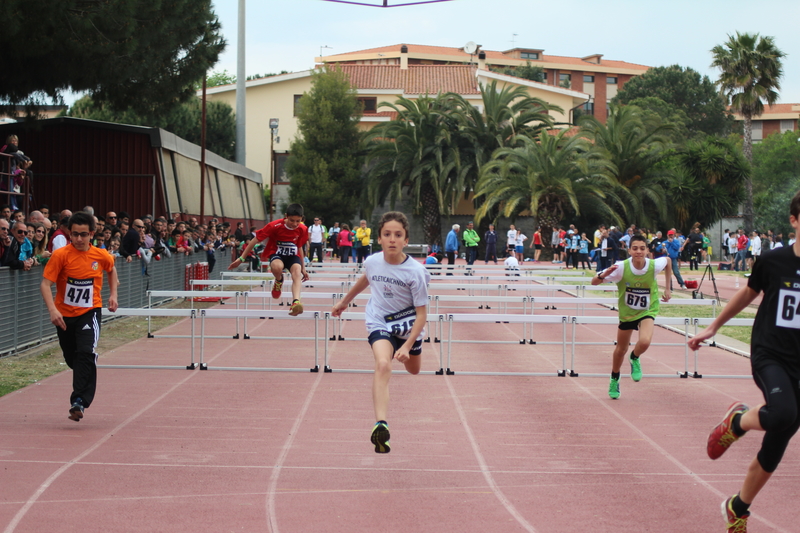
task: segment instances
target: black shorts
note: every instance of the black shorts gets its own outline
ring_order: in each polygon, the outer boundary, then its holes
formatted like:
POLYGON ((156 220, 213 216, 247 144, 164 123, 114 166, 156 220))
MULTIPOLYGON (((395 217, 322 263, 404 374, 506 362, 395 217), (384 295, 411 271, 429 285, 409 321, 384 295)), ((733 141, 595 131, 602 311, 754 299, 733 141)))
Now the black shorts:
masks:
MULTIPOLYGON (((395 353, 407 340, 393 335, 385 330, 377 330, 369 333, 368 341, 371 347, 376 341, 383 339, 387 340, 392 343, 395 353)), ((420 339, 413 344, 409 354, 413 356, 419 356, 422 351, 422 340, 420 339)))
POLYGON ((297 264, 303 267, 303 263, 300 257, 296 255, 287 256, 287 255, 274 254, 270 257, 269 261, 270 265, 274 260, 278 259, 282 261, 284 265, 284 269, 290 271, 291 267, 295 264, 297 264))
POLYGON ((542 249, 542 245, 540 244, 534 244, 535 251, 536 250, 540 250, 542 249))
POLYGON ((655 320, 655 317, 648 315, 636 320, 628 322, 620 322, 618 329, 625 331, 630 330, 634 330, 639 331, 639 324, 644 320, 648 319, 655 320))

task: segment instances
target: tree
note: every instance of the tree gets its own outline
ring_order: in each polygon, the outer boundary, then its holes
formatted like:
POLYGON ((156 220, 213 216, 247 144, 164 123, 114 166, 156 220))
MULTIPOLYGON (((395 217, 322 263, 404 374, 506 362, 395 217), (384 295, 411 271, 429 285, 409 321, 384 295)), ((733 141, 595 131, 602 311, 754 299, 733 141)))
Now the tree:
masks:
POLYGON ((426 244, 442 244, 441 233, 441 216, 450 213, 455 195, 464 189, 465 172, 462 168, 461 153, 458 140, 461 121, 464 115, 460 112, 458 95, 440 94, 434 97, 424 95, 415 100, 402 98, 387 106, 397 113, 397 118, 372 129, 364 140, 367 152, 369 199, 375 205, 381 205, 388 200, 392 206, 405 192, 413 203, 415 212, 421 212, 426 244))
POLYGON ((702 139, 688 142, 676 155, 676 166, 673 178, 669 183, 667 196, 673 224, 687 234, 694 223, 699 222, 702 228, 710 226, 735 210, 744 197, 744 182, 749 172, 749 165, 737 147, 730 140, 709 136, 702 139))
POLYGON ((587 140, 578 136, 568 137, 566 130, 553 135, 547 132, 541 132, 536 139, 525 136, 517 136, 515 146, 499 148, 488 163, 482 169, 475 196, 484 201, 475 214, 478 221, 494 212, 513 219, 528 209, 542 227, 543 238, 546 242, 553 227, 567 215, 579 215, 591 212, 620 225, 622 220, 611 205, 620 200, 614 197, 614 182, 611 165, 595 151, 591 151, 587 140))
POLYGON ((666 199, 665 182, 669 176, 667 161, 671 148, 668 136, 675 126, 663 123, 655 114, 645 114, 636 106, 620 106, 611 104, 605 125, 592 116, 583 116, 581 122, 582 133, 593 141, 593 150, 610 162, 615 181, 615 195, 623 200, 616 206, 626 217, 627 221, 642 226, 651 227, 659 221, 666 218, 666 199))
MULTIPOLYGON (((711 65, 720 69, 719 87, 734 111, 739 113, 744 119, 744 140, 743 149, 746 159, 752 163, 752 119, 763 114, 764 103, 773 104, 777 101, 780 82, 783 72, 781 59, 786 55, 777 48, 772 37, 761 37, 757 34, 737 33, 735 37, 730 35, 726 44, 715 46, 711 51, 714 58, 711 65)), ((753 229, 753 199, 752 182, 749 176, 745 183, 744 219, 745 229, 749 234, 753 229)))
POLYGON ((541 82, 545 82, 545 73, 543 67, 532 65, 529 60, 525 65, 519 66, 515 68, 508 67, 502 68, 493 68, 491 70, 500 74, 522 78, 532 81, 541 82))
POLYGON ((360 136, 358 125, 361 115, 361 109, 355 93, 347 75, 338 70, 327 69, 313 73, 312 89, 299 100, 298 126, 299 136, 290 144, 290 156, 286 164, 286 171, 290 181, 289 195, 290 201, 302 204, 307 214, 321 217, 329 225, 336 221, 351 221, 357 213, 360 199, 358 193, 364 186, 361 173, 362 158, 359 154, 360 136))
MULTIPOLYGON (((66 114, 73 117, 117 123, 161 128, 199 146, 201 139, 201 101, 197 98, 193 98, 161 115, 142 115, 130 107, 120 112, 106 104, 94 101, 91 97, 86 96, 76 101, 66 114)), ((224 158, 232 160, 235 154, 235 115, 231 106, 223 102, 212 101, 207 103, 206 132, 206 148, 224 158)))
POLYGON ((221 27, 209 0, 175 0, 163 1, 141 0, 67 0, 56 2, 45 0, 7 0, 3 5, 4 17, 14 22, 3 27, 3 50, 5 57, 13 58, 14 74, 0 77, 0 98, 11 105, 43 103, 46 97, 60 102, 65 91, 89 91, 96 100, 105 102, 115 109, 131 108, 144 113, 167 109, 193 96, 193 86, 217 60, 225 45, 220 33, 221 27))
POLYGON ((699 133, 711 135, 725 135, 731 131, 734 119, 726 109, 726 102, 709 78, 688 67, 677 65, 650 68, 642 75, 631 78, 611 101, 616 104, 631 104, 640 106, 644 98, 658 98, 673 109, 666 113, 671 116, 681 112, 688 120, 686 127, 692 135, 699 133))
POLYGON ((794 131, 788 131, 781 134, 774 134, 767 137, 762 141, 753 146, 753 158, 752 173, 753 191, 755 200, 764 195, 775 186, 781 186, 795 178, 800 177, 800 132, 794 131))

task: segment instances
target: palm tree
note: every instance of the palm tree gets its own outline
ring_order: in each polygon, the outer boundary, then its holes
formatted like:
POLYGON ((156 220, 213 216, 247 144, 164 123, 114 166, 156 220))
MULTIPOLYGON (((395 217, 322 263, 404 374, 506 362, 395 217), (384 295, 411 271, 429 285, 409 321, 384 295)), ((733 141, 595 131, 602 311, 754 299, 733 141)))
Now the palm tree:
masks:
POLYGON ((460 154, 456 140, 459 129, 458 102, 455 95, 440 94, 435 97, 422 96, 415 100, 401 98, 394 104, 386 104, 398 114, 396 119, 373 128, 366 137, 368 195, 374 206, 382 204, 388 199, 392 207, 404 192, 411 197, 417 212, 421 209, 425 236, 427 244, 441 244, 441 215, 450 213, 454 196, 462 182, 460 154))
POLYGON ((689 142, 677 155, 677 167, 674 174, 674 179, 669 188, 668 197, 674 224, 686 233, 696 221, 703 227, 707 227, 720 220, 734 209, 742 201, 744 194, 744 183, 749 173, 749 165, 739 150, 728 140, 709 136, 701 140, 689 142))
MULTIPOLYGON (((752 118, 760 116, 763 112, 765 103, 772 105, 777 101, 780 82, 783 72, 781 59, 786 55, 777 48, 772 37, 761 37, 757 34, 737 33, 735 37, 730 35, 727 42, 712 49, 713 59, 711 66, 719 68, 721 72, 718 82, 721 91, 734 111, 738 112, 744 119, 744 138, 743 151, 748 162, 752 163, 752 118)), ((748 233, 753 230, 753 205, 752 182, 748 174, 745 184, 745 203, 744 208, 745 228, 748 233)))
POLYGON ((664 163, 672 151, 668 135, 675 126, 662 123, 657 115, 644 113, 637 106, 623 106, 611 105, 605 125, 592 116, 581 117, 582 133, 594 142, 593 150, 610 162, 615 182, 615 194, 624 201, 615 207, 625 213, 627 221, 642 226, 652 227, 657 221, 666 218, 666 193, 664 185, 670 172, 664 163))
POLYGON ((610 207, 608 200, 617 201, 612 190, 614 183, 610 167, 604 159, 591 150, 587 140, 577 136, 569 137, 564 130, 554 135, 543 131, 535 140, 524 135, 516 137, 512 146, 499 148, 481 170, 475 197, 484 201, 475 214, 477 221, 493 213, 512 218, 527 210, 536 217, 545 234, 568 214, 595 213, 615 222, 621 222, 620 216, 610 207))

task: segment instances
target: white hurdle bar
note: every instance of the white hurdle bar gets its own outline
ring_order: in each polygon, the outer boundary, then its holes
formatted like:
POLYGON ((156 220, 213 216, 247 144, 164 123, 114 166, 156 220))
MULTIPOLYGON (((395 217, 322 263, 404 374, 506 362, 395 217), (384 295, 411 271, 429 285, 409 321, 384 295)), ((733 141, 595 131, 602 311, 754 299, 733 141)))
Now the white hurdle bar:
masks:
POLYGON ((257 310, 227 309, 200 309, 201 331, 200 370, 205 370, 260 371, 277 371, 281 372, 300 371, 319 372, 319 324, 320 312, 313 312, 292 317, 282 312, 257 310), (314 322, 314 337, 303 338, 293 337, 245 337, 249 338, 294 340, 305 339, 314 341, 314 367, 309 369, 303 368, 244 367, 209 367, 204 360, 204 351, 205 343, 201 341, 205 338, 205 318, 258 318, 304 320, 310 320, 314 322))
MULTIPOLYGON (((725 323, 726 326, 738 326, 753 327, 754 319, 738 319, 734 318, 725 323)), ((704 376, 708 378, 729 379, 752 379, 752 375, 716 375, 704 376)), ((712 323, 714 319, 704 318, 695 318, 693 321, 696 336, 697 332, 698 325, 708 326, 712 323)), ((694 352, 694 373, 689 377, 700 378, 705 377, 699 372, 698 365, 698 358, 699 350, 694 352)), ((711 340, 703 343, 708 346, 717 346, 716 338, 713 336, 711 340)))
MULTIPOLYGON (((330 312, 323 313, 325 321, 325 328, 324 371, 326 373, 330 373, 334 371, 329 365, 329 340, 334 340, 334 338, 329 336, 329 325, 332 320, 345 321, 365 321, 365 313, 358 313, 346 311, 337 318, 332 316, 330 312)), ((429 341, 430 333, 431 321, 440 322, 444 320, 444 315, 432 315, 428 314, 426 326, 429 341)), ((338 369, 336 373, 373 373, 375 369, 338 369)), ((442 352, 440 349, 439 353, 440 371, 420 371, 420 374, 439 375, 443 374, 442 365, 442 352)), ((392 370, 392 373, 407 373, 404 371, 392 370)))
POLYGON ((151 365, 97 365, 97 368, 116 369, 186 369, 191 370, 197 368, 195 361, 195 320, 198 309, 153 309, 131 308, 118 308, 114 313, 107 309, 103 309, 102 313, 107 316, 142 316, 147 317, 154 316, 177 317, 187 317, 191 319, 191 343, 190 356, 191 360, 189 365, 183 366, 151 365))
MULTIPOLYGON (((453 323, 457 322, 462 323, 514 323, 531 324, 535 323, 562 324, 562 370, 547 373, 537 372, 457 372, 466 375, 494 375, 499 376, 503 375, 522 376, 565 376, 566 360, 566 325, 569 317, 565 316, 500 315, 492 314, 482 315, 472 314, 449 314, 437 316, 445 316, 449 327, 448 338, 444 341, 447 345, 447 375, 455 375, 451 365, 452 347, 453 342, 478 342, 476 341, 453 341, 453 323)), ((499 343, 496 341, 482 341, 486 342, 499 343)), ((518 343, 525 344, 524 339, 518 343)))
MULTIPOLYGON (((190 280, 190 287, 201 286, 206 286, 204 287, 215 286, 223 287, 230 286, 246 286, 248 287, 261 286, 262 290, 266 291, 270 281, 266 280, 194 280, 190 280)), ((206 296, 213 296, 213 294, 206 294, 206 296)), ((209 291, 213 293, 218 291, 209 291)))
MULTIPOLYGON (((191 302, 191 307, 193 310, 193 298, 217 297, 222 298, 235 298, 236 308, 239 309, 239 297, 244 293, 237 291, 215 291, 211 292, 205 291, 148 291, 149 308, 153 310, 152 301, 152 297, 189 298, 191 302)), ((148 315, 148 338, 186 338, 191 337, 188 335, 153 335, 151 327, 151 319, 148 315)), ((239 339, 239 321, 237 318, 236 323, 236 333, 231 337, 234 339, 239 339)), ((210 338, 232 338, 229 336, 207 337, 210 338)))

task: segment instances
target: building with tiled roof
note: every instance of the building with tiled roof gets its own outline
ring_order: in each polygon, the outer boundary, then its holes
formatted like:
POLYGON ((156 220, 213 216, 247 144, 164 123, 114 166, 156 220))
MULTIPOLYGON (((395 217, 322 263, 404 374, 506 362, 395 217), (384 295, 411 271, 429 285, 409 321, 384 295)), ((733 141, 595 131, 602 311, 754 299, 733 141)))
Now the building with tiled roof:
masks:
MULTIPOLYGON (((500 74, 486 70, 485 66, 465 63, 445 64, 418 64, 402 61, 394 64, 373 64, 341 63, 329 65, 347 74, 363 107, 363 115, 358 126, 363 130, 371 129, 378 123, 391 121, 397 115, 384 104, 394 104, 401 96, 413 100, 425 94, 456 93, 480 109, 483 104, 479 86, 496 82, 500 89, 508 85, 525 87, 529 95, 543 100, 562 109, 550 113, 557 125, 567 127, 572 124, 573 110, 589 101, 590 96, 579 91, 500 74)), ((298 136, 297 105, 303 94, 311 89, 313 70, 250 80, 246 82, 246 159, 248 167, 260 172, 267 183, 274 183, 275 201, 278 205, 288 198, 288 177, 284 171, 291 141, 298 136), (273 131, 269 125, 272 119, 277 119, 278 127, 273 131)), ((215 86, 207 90, 207 100, 223 101, 235 108, 236 85, 215 86)))
MULTIPOLYGON (((774 133, 783 133, 787 131, 797 131, 800 117, 800 104, 788 103, 765 105, 763 114, 752 119, 752 141, 757 142, 774 133)), ((738 121, 744 121, 743 117, 737 113, 734 113, 734 118, 738 121)))
POLYGON ((529 61, 532 65, 543 67, 546 84, 556 87, 565 87, 588 94, 591 98, 584 107, 584 113, 591 114, 604 123, 607 116, 607 102, 612 99, 628 80, 647 71, 651 67, 623 61, 604 59, 602 54, 594 54, 583 57, 573 57, 545 54, 544 49, 526 48, 515 48, 504 51, 483 50, 478 44, 471 55, 464 47, 460 48, 407 44, 398 44, 339 54, 317 57, 317 63, 348 65, 398 65, 405 62, 409 65, 474 65, 487 69, 525 66, 529 61))

